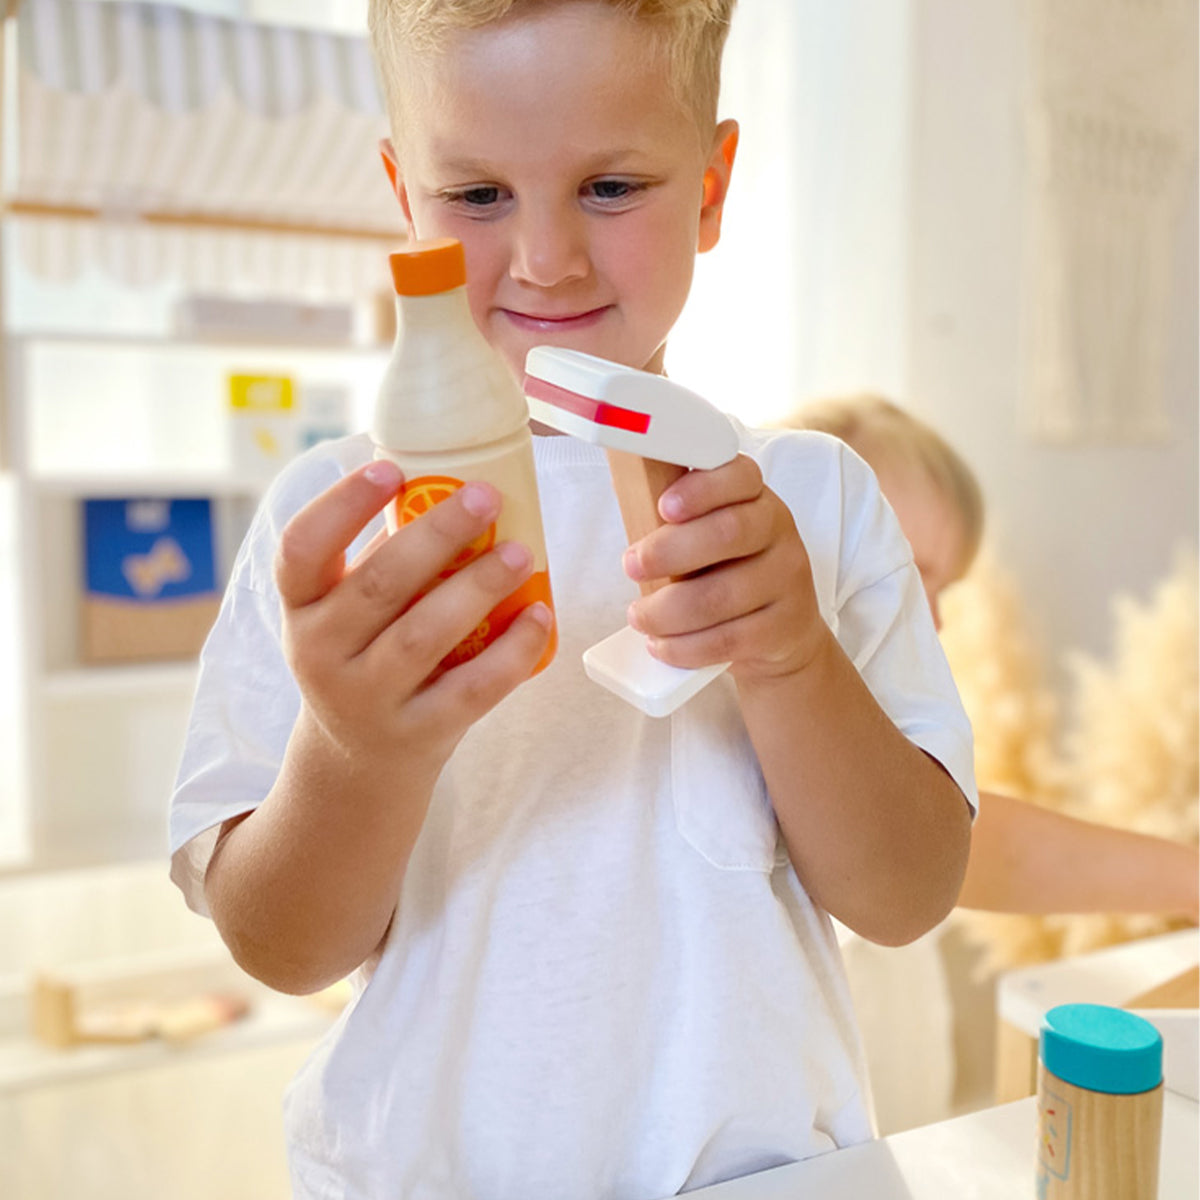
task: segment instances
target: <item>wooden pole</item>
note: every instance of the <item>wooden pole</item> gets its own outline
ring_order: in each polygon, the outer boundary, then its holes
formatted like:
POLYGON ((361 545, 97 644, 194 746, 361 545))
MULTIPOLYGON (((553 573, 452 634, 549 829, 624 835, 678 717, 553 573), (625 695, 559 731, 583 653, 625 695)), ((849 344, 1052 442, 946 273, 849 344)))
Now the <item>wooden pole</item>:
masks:
POLYGON ((384 242, 395 244, 406 241, 406 235, 399 223, 395 229, 353 227, 289 221, 221 214, 182 211, 176 212, 154 210, 130 212, 127 216, 85 206, 52 204, 16 199, 6 202, 0 215, 111 222, 114 226, 124 222, 132 226, 142 223, 156 227, 286 234, 384 242))
MULTIPOLYGON (((687 471, 686 467, 641 457, 628 452, 607 449, 606 454, 628 541, 631 545, 664 523, 657 510, 658 500, 667 487, 687 471)), ((643 596, 648 594, 670 581, 666 579, 643 581, 639 586, 643 596)))

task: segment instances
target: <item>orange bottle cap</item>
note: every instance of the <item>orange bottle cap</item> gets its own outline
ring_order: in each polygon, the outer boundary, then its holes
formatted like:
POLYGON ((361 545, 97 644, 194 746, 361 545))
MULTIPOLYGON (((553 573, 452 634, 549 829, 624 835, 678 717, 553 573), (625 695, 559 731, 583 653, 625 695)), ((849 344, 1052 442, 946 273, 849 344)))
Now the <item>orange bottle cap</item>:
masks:
POLYGON ((444 292, 464 285, 466 281, 465 257, 461 243, 452 237, 411 242, 408 247, 389 256, 390 267, 396 293, 400 295, 428 295, 444 292))

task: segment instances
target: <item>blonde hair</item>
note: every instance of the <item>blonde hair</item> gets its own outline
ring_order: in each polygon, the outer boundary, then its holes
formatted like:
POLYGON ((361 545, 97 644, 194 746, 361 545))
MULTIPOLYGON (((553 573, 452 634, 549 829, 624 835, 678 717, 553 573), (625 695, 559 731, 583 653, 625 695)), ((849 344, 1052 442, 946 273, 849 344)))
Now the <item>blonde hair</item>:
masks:
POLYGON ((935 430, 890 400, 876 394, 861 394, 815 401, 805 406, 784 422, 787 427, 820 431, 838 437, 875 468, 897 464, 922 471, 951 506, 960 519, 963 539, 960 573, 965 573, 978 552, 984 528, 984 502, 979 482, 968 464, 935 430))
MULTIPOLYGON (((703 131, 715 127, 719 92, 721 59, 735 0, 600 0, 628 17, 645 23, 665 55, 669 83, 680 104, 695 113, 703 131)), ((405 54, 435 54, 452 31, 481 27, 516 13, 579 0, 369 0, 368 29, 393 125, 399 120, 405 54)))

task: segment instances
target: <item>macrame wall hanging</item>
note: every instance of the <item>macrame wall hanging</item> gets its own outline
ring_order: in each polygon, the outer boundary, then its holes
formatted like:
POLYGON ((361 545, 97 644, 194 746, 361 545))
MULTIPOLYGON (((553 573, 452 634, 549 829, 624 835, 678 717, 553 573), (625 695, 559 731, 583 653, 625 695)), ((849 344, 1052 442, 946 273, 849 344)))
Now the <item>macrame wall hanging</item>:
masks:
POLYGON ((1171 306, 1178 257, 1181 211, 1196 166, 1197 0, 1026 0, 1031 67, 1027 117, 1029 199, 1024 290, 1023 428, 1044 441, 1121 443, 1164 438, 1169 432, 1164 400, 1166 350, 1173 317, 1171 306))

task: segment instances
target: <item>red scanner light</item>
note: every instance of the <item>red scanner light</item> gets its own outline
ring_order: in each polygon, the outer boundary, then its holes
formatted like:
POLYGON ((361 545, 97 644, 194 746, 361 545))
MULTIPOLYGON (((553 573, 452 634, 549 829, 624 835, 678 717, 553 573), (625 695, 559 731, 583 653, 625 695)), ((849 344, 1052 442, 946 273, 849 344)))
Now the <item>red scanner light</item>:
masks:
POLYGON ((650 415, 587 397, 534 376, 526 374, 524 382, 524 391, 526 395, 582 417, 598 425, 615 428, 640 434, 646 433, 650 425, 650 415))

